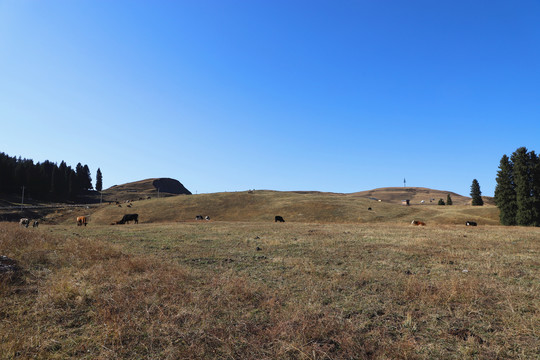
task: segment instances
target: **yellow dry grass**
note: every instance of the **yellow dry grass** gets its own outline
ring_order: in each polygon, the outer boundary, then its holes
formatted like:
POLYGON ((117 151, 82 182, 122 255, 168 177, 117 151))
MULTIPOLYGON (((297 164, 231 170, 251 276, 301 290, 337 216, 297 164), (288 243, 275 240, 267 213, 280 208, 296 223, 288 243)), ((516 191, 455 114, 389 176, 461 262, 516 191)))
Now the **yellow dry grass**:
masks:
POLYGON ((471 205, 471 198, 466 197, 453 192, 420 187, 387 187, 385 188, 379 188, 371 190, 363 191, 352 194, 353 195, 367 198, 372 197, 388 202, 395 203, 401 203, 401 201, 406 199, 410 200, 410 204, 419 205, 423 200, 425 205, 436 205, 439 199, 447 200, 447 195, 451 196, 454 205, 471 205))
MULTIPOLYGON (((423 221, 429 224, 463 224, 470 220, 475 221, 482 225, 489 224, 498 224, 498 209, 493 206, 473 207, 469 205, 436 206, 422 205, 404 206, 394 203, 380 202, 350 194, 307 192, 252 191, 193 195, 184 195, 131 202, 129 208, 125 202, 120 207, 116 205, 103 205, 97 208, 78 210, 83 215, 89 215, 91 224, 108 224, 121 219, 125 213, 138 213, 140 221, 146 223, 194 221, 196 215, 210 216, 211 220, 224 221, 252 221, 273 222, 275 215, 283 216, 287 222, 324 223, 376 223, 384 222, 408 224, 414 219, 423 221)), ((72 223, 76 214, 74 210, 67 210, 71 213, 62 212, 49 220, 53 223, 72 223)))
POLYGON ((389 222, 367 224, 249 221, 212 221, 208 222, 157 223, 117 226, 91 224, 86 228, 68 224, 25 229, 13 224, 0 224, 0 253, 18 260, 25 271, 22 282, 0 282, 0 358, 167 359, 531 359, 539 357, 540 299, 540 228, 446 225, 419 227, 389 222))

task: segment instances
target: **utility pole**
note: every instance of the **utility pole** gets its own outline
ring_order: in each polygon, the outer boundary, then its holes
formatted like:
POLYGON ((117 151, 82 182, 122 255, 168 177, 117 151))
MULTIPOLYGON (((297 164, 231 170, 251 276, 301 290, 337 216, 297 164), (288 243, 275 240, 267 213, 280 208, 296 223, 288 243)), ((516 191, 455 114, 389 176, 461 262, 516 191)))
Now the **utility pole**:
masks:
POLYGON ((21 210, 23 209, 24 201, 24 192, 25 186, 22 186, 22 193, 21 206, 21 210))

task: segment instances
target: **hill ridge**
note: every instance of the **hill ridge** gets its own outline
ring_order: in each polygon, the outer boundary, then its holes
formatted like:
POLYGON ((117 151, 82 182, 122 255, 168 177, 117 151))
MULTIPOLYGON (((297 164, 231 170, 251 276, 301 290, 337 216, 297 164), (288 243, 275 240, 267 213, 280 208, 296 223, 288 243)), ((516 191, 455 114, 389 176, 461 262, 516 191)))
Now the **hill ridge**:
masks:
POLYGON ((447 195, 451 196, 453 204, 458 204, 465 205, 470 204, 471 198, 454 192, 423 187, 382 187, 353 193, 350 195, 380 200, 393 203, 397 203, 403 200, 410 200, 411 204, 419 204, 423 201, 427 204, 436 204, 439 199, 446 201, 447 195))
POLYGON ((126 183, 118 185, 114 185, 104 190, 104 192, 119 191, 119 190, 130 191, 136 190, 139 191, 160 190, 160 192, 174 194, 184 194, 191 195, 192 193, 179 181, 175 179, 166 177, 159 177, 157 178, 150 178, 126 183))

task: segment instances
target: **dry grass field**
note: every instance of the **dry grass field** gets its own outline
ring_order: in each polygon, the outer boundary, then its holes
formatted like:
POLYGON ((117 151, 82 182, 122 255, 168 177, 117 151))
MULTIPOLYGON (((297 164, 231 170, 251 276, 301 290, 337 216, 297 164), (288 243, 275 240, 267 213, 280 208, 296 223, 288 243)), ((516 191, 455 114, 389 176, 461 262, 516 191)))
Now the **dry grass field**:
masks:
MULTIPOLYGON (((468 209, 454 210, 454 215, 436 212, 425 227, 414 227, 405 222, 414 210, 398 208, 390 211, 389 221, 353 223, 256 221, 262 214, 255 214, 250 221, 158 222, 147 214, 139 225, 100 225, 102 208, 92 215, 93 221, 86 227, 78 227, 71 222, 26 229, 10 223, 0 223, 0 254, 17 260, 24 272, 12 280, 4 276, 0 285, 0 358, 77 359, 539 359, 540 352, 540 228, 487 226, 469 227, 434 222, 437 217, 461 216, 468 209)), ((291 215, 298 210, 295 204, 290 206, 291 215)), ((328 205, 327 212, 338 212, 328 205)))
POLYGON ((414 219, 423 221, 429 224, 465 224, 469 219, 483 225, 495 225, 499 223, 497 207, 490 205, 475 207, 464 205, 440 206, 422 205, 402 206, 393 202, 384 201, 380 202, 353 194, 324 193, 316 192, 282 192, 258 190, 256 191, 232 192, 192 195, 183 195, 124 203, 117 205, 104 205, 87 209, 71 209, 61 210, 46 217, 45 222, 51 224, 73 224, 77 215, 88 215, 90 224, 105 225, 120 220, 125 213, 138 213, 140 223, 161 223, 194 221, 196 215, 210 216, 211 220, 226 221, 272 222, 275 215, 282 215, 287 222, 304 223, 395 223, 408 224, 414 219))
POLYGON ((420 204, 422 200, 427 205, 437 205, 439 199, 447 200, 447 195, 451 196, 454 205, 471 205, 471 198, 467 197, 451 192, 419 187, 386 187, 354 193, 355 196, 380 199, 386 202, 395 203, 401 203, 402 200, 409 199, 411 204, 420 204))

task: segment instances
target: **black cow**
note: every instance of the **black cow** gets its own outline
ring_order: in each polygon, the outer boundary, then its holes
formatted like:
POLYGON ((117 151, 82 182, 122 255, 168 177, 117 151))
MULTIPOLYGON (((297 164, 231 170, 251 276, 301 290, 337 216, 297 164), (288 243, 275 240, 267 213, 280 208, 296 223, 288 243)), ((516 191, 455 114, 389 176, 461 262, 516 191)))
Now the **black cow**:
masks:
POLYGON ((282 216, 275 216, 275 222, 285 222, 285 221, 282 216))
POLYGON ((136 225, 137 223, 138 225, 138 214, 127 214, 123 216, 123 218, 116 224, 124 224, 129 222, 130 221, 134 221, 136 225))
POLYGON ((466 226, 477 226, 477 223, 472 221, 467 221, 466 224, 466 226))
POLYGON ((195 219, 198 220, 203 220, 203 216, 201 215, 197 215, 195 219))

